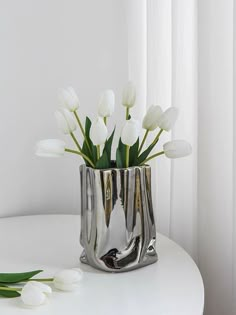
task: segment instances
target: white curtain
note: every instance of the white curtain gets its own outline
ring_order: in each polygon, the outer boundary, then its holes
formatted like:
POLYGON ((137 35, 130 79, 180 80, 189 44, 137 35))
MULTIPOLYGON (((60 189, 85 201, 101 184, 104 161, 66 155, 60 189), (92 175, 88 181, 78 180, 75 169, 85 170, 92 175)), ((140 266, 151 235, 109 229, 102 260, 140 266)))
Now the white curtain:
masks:
POLYGON ((136 115, 143 114, 143 109, 153 104, 161 105, 164 109, 173 105, 180 109, 180 115, 174 130, 163 137, 162 142, 171 139, 185 139, 192 143, 193 151, 192 156, 179 160, 172 161, 162 158, 152 163, 153 169, 153 191, 158 231, 168 236, 184 247, 197 263, 202 274, 205 287, 205 315, 236 315, 236 309, 233 302, 235 294, 233 277, 236 282, 236 260, 234 223, 233 184, 235 180, 233 164, 234 149, 233 142, 233 38, 233 0, 129 0, 126 4, 126 18, 127 16, 130 79, 140 83, 138 88, 142 87, 142 101, 145 97, 146 102, 139 103, 136 115))
POLYGON ((198 64, 199 74, 198 80, 199 84, 198 93, 198 223, 198 255, 199 265, 204 281, 206 293, 206 315, 236 314, 236 308, 232 304, 235 296, 233 279, 236 263, 233 259, 235 252, 233 245, 235 241, 234 229, 233 180, 234 167, 233 152, 233 126, 235 122, 233 116, 233 22, 235 18, 233 14, 233 0, 200 0, 198 7, 198 34, 199 56, 198 64))
POLYGON ((147 107, 153 104, 161 105, 165 109, 170 106, 176 106, 181 110, 178 123, 172 133, 167 133, 163 135, 160 145, 171 138, 185 139, 191 142, 193 146, 193 152, 192 156, 182 160, 174 161, 162 158, 153 162, 153 181, 154 203, 157 210, 156 215, 159 231, 173 238, 181 244, 195 257, 196 253, 196 199, 197 193, 196 168, 197 142, 196 138, 197 116, 197 77, 196 62, 197 54, 196 45, 197 41, 196 36, 196 4, 194 0, 173 1, 169 0, 131 0, 126 3, 128 34, 129 73, 130 79, 134 80, 138 86, 139 97, 135 115, 142 117, 147 107))

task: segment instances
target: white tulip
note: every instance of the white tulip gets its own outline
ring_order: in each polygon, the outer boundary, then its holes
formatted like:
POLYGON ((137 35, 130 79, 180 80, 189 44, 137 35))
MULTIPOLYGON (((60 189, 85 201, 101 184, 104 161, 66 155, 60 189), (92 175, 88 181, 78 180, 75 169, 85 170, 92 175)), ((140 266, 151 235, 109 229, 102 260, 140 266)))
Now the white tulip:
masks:
POLYGON ((129 108, 134 106, 136 98, 136 90, 134 85, 133 82, 129 81, 127 85, 125 86, 123 90, 122 103, 124 106, 129 108))
POLYGON ((165 154, 168 158, 180 158, 191 154, 192 150, 192 148, 190 144, 184 140, 175 140, 168 142, 163 145, 163 149, 165 154))
POLYGON ((128 120, 127 120, 122 130, 121 135, 121 139, 122 143, 126 145, 131 146, 136 142, 140 132, 140 125, 139 121, 132 118, 128 120))
POLYGON ((100 145, 104 143, 105 143, 107 137, 108 131, 103 119, 101 117, 97 117, 92 123, 90 131, 90 138, 92 141, 94 145, 100 145))
POLYGON ((52 293, 52 289, 47 285, 36 281, 30 281, 26 283, 22 289, 21 294, 21 298, 24 304, 30 306, 38 306, 44 304, 46 301, 48 296, 52 293))
POLYGON ((58 127, 64 134, 68 134, 76 130, 76 122, 72 113, 67 109, 62 109, 61 111, 57 111, 55 112, 55 116, 57 123, 58 127))
POLYGON ((161 107, 159 106, 152 105, 148 110, 146 114, 143 119, 142 127, 147 130, 150 131, 151 131, 155 130, 158 126, 159 120, 163 112, 162 111, 161 107))
POLYGON ((68 87, 68 88, 62 90, 59 96, 60 99, 64 106, 68 108, 68 110, 69 110, 73 112, 77 109, 78 109, 79 105, 79 100, 77 95, 72 87, 68 87))
POLYGON ((98 108, 98 112, 99 116, 104 117, 109 117, 113 114, 115 105, 115 96, 113 91, 111 90, 105 90, 101 95, 99 101, 98 108))
POLYGON ((66 145, 64 141, 57 139, 45 139, 47 140, 42 140, 37 143, 36 146, 36 150, 35 154, 42 157, 62 157, 65 151, 65 145, 66 145))
POLYGON ((162 129, 166 131, 169 131, 174 125, 177 119, 178 115, 178 109, 175 107, 170 107, 163 113, 159 119, 158 126, 162 129))
POLYGON ((69 269, 67 270, 62 270, 55 274, 53 283, 56 288, 63 291, 72 291, 76 290, 80 287, 80 283, 83 277, 83 272, 79 269, 69 269))

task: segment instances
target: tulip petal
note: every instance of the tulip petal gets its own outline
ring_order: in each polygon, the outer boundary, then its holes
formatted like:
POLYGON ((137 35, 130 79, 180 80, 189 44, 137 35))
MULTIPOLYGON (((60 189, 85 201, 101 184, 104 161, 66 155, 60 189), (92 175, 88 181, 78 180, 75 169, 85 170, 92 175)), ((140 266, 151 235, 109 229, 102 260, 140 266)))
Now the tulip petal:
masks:
POLYGON ((125 86, 123 90, 122 101, 123 106, 124 106, 129 108, 134 106, 136 98, 136 90, 134 85, 132 81, 129 81, 127 85, 125 86))
POLYGON ((72 87, 68 87, 68 88, 62 90, 60 94, 59 95, 60 102, 69 110, 73 112, 74 111, 79 108, 79 100, 77 95, 72 87))
POLYGON ((28 282, 28 286, 33 286, 38 288, 42 292, 47 295, 51 295, 52 291, 51 287, 45 284, 38 281, 32 281, 34 280, 28 282))
POLYGON ((42 157, 60 157, 64 155, 65 149, 65 142, 61 140, 57 139, 45 139, 47 140, 42 140, 37 143, 36 145, 36 149, 35 154, 42 157))
POLYGON ((42 291, 41 289, 36 286, 32 285, 29 281, 22 289, 21 294, 21 299, 25 305, 30 306, 38 306, 44 304, 46 300, 46 296, 42 291))
POLYGON ((100 117, 99 117, 93 121, 90 130, 90 138, 92 141, 94 145, 99 145, 104 144, 107 138, 108 131, 106 126, 102 118, 100 117))
POLYGON ((98 112, 99 116, 104 117, 109 117, 113 114, 115 105, 115 96, 113 91, 111 90, 107 90, 103 92, 100 97, 98 107, 98 112))
POLYGON ((76 122, 74 117, 72 113, 67 109, 62 109, 61 111, 57 111, 55 112, 55 116, 57 123, 59 129, 65 134, 69 134, 74 131, 76 130, 76 122))
POLYGON ((72 291, 76 290, 80 287, 80 283, 83 277, 83 272, 79 269, 70 269, 66 270, 62 270, 55 274, 54 279, 54 285, 58 290, 67 291, 72 291))
POLYGON ((168 131, 172 129, 177 119, 178 115, 178 109, 175 107, 170 107, 161 115, 158 122, 158 126, 162 129, 166 131, 168 131))
POLYGON ((122 130, 121 136, 121 140, 123 144, 130 146, 131 146, 136 142, 140 132, 140 125, 139 121, 132 118, 128 120, 127 120, 122 130))
POLYGON ((159 122, 159 120, 163 112, 160 106, 156 106, 152 105, 148 110, 146 114, 143 119, 142 127, 147 130, 151 131, 155 130, 158 126, 159 122))
POLYGON ((165 154, 168 158, 180 158, 191 154, 192 150, 192 148, 190 144, 186 141, 184 140, 175 140, 167 142, 163 145, 163 149, 165 154))

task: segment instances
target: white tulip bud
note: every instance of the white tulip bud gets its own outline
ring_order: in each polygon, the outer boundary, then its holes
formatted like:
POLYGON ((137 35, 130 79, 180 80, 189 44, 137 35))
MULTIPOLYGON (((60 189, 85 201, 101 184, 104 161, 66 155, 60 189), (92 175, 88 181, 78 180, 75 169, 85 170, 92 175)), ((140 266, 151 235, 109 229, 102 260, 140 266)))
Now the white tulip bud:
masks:
POLYGON ((92 123, 90 131, 90 138, 92 141, 94 145, 99 145, 104 144, 107 138, 108 131, 103 119, 101 117, 97 117, 92 123))
POLYGON ((105 90, 101 95, 99 101, 98 108, 98 112, 99 116, 104 117, 109 117, 113 114, 115 105, 115 96, 113 91, 111 90, 105 90))
POLYGON ((21 294, 21 299, 25 305, 30 306, 38 306, 44 304, 46 301, 48 296, 52 293, 52 289, 47 285, 36 281, 30 281, 26 283, 22 289, 21 294))
POLYGON ((184 140, 175 140, 168 142, 163 145, 163 149, 165 154, 168 158, 180 158, 191 154, 192 150, 192 148, 190 144, 184 140))
POLYGON ((127 120, 122 130, 121 135, 121 139, 122 143, 126 145, 131 146, 136 142, 140 132, 140 125, 139 121, 132 118, 128 120, 127 120))
POLYGON ((64 134, 68 134, 76 130, 76 122, 72 113, 67 109, 62 109, 61 111, 57 111, 55 112, 55 116, 57 123, 58 127, 64 134))
POLYGON ((47 140, 42 140, 37 143, 36 146, 36 150, 35 154, 42 157, 60 157, 64 155, 65 149, 65 145, 66 145, 64 141, 57 139, 45 139, 47 140))
POLYGON ((69 270, 64 270, 60 271, 54 276, 54 280, 53 282, 55 287, 60 290, 65 291, 72 291, 76 290, 80 287, 80 283, 83 277, 83 272, 79 269, 67 269, 69 270))
POLYGON ((163 112, 162 111, 161 107, 159 106, 152 105, 148 110, 146 114, 143 119, 142 127, 147 130, 150 131, 151 131, 155 130, 158 126, 159 120, 163 112))
POLYGON ((67 109, 73 112, 74 111, 79 108, 79 100, 77 95, 72 87, 68 87, 68 88, 62 90, 59 96, 60 99, 64 106, 68 108, 67 109))
POLYGON ((134 106, 136 98, 136 90, 134 85, 130 80, 127 85, 124 87, 123 91, 122 102, 123 106, 127 107, 129 108, 134 106))
POLYGON ((166 131, 169 131, 174 125, 177 119, 178 115, 178 109, 175 107, 170 107, 163 113, 159 119, 158 126, 162 129, 166 131))

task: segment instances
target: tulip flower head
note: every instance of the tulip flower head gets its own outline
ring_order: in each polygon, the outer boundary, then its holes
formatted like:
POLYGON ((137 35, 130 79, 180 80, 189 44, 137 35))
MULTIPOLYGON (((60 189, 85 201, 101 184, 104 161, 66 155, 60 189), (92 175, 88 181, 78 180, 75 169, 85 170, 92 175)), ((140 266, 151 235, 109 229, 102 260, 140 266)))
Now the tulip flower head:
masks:
POLYGON ((136 142, 140 132, 140 125, 139 121, 132 118, 128 120, 127 120, 122 130, 121 135, 121 139, 122 143, 126 145, 131 146, 136 142))
POLYGON ((65 142, 61 140, 57 139, 45 139, 47 140, 42 140, 37 143, 36 146, 36 150, 35 154, 38 156, 45 157, 60 157, 64 155, 65 149, 65 142))
POLYGON ((164 154, 169 158, 175 159, 176 158, 180 158, 191 154, 192 150, 191 145, 187 142, 184 140, 174 140, 169 142, 168 142, 163 145, 164 154))
POLYGON ((47 300, 47 298, 52 292, 51 288, 47 285, 36 281, 30 281, 26 283, 22 289, 21 294, 21 299, 25 305, 30 306, 38 306, 44 304, 47 300))
POLYGON ((63 104, 69 111, 73 112, 78 109, 79 105, 79 100, 77 95, 72 87, 68 87, 68 88, 62 90, 59 96, 60 99, 63 104))
POLYGON ((136 98, 136 90, 134 85, 133 82, 129 81, 127 85, 125 86, 123 90, 122 101, 123 106, 130 108, 134 106, 136 98))
POLYGON ((152 105, 148 110, 146 114, 143 119, 142 127, 145 129, 149 131, 153 131, 154 130, 158 127, 159 121, 160 118, 163 112, 162 111, 161 107, 159 106, 152 105))
POLYGON ((113 91, 111 90, 105 90, 101 95, 99 100, 98 109, 98 113, 100 117, 109 117, 113 114, 115 106, 115 96, 113 91))
POLYGON ((83 274, 81 270, 79 269, 70 269, 66 270, 62 270, 55 274, 53 284, 54 282, 54 286, 59 290, 64 291, 72 291, 76 290, 80 287, 80 283, 83 277, 83 274))
POLYGON ((166 131, 168 131, 172 129, 177 119, 178 115, 178 109, 175 107, 170 107, 161 115, 158 122, 158 126, 162 129, 166 131))
POLYGON ((76 130, 76 122, 73 115, 72 114, 68 109, 62 109, 61 111, 57 111, 55 112, 55 116, 57 123, 59 129, 65 134, 69 134, 75 130, 76 130))
POLYGON ((90 131, 90 137, 94 145, 100 145, 104 144, 107 138, 108 132, 107 128, 102 118, 101 117, 97 117, 92 123, 90 131))

